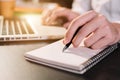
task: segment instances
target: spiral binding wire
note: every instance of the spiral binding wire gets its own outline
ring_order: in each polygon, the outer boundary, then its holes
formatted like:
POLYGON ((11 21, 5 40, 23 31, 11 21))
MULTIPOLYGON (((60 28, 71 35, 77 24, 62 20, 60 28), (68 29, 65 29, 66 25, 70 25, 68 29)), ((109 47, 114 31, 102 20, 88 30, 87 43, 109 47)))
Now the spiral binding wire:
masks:
POLYGON ((95 65, 108 55, 116 49, 117 49, 117 43, 113 45, 108 47, 108 48, 105 49, 97 55, 96 55, 89 60, 85 63, 83 64, 84 68, 80 71, 84 71, 85 72, 86 71, 95 65))

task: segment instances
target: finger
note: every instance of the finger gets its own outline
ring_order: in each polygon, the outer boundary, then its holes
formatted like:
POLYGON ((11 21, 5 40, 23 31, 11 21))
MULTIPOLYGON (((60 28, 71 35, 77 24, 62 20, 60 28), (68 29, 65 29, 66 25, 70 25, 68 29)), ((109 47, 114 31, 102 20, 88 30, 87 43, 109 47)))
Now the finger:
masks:
POLYGON ((67 29, 68 29, 69 26, 71 22, 68 22, 64 24, 63 27, 67 29))
POLYGON ((84 41, 85 46, 89 47, 93 45, 95 43, 106 35, 106 30, 104 28, 100 27, 101 28, 96 29, 92 34, 87 37, 84 41))
POLYGON ((92 49, 99 49, 107 47, 111 42, 111 40, 107 37, 105 37, 101 39, 91 46, 92 49))
POLYGON ((57 19, 58 17, 67 16, 68 14, 67 9, 65 8, 58 8, 60 9, 55 9, 52 13, 49 19, 49 23, 51 23, 57 19))
POLYGON ((48 24, 49 20, 53 10, 45 10, 42 14, 42 23, 44 24, 48 24))
POLYGON ((69 43, 70 41, 72 38, 72 37, 77 29, 78 29, 79 26, 81 26, 91 20, 95 17, 96 17, 97 14, 95 13, 97 12, 91 11, 89 12, 74 19, 69 26, 69 27, 66 34, 64 41, 67 45, 68 41, 69 43))
POLYGON ((97 40, 101 38, 103 36, 104 36, 106 31, 104 30, 102 30, 104 26, 105 25, 100 23, 104 23, 102 19, 100 18, 103 16, 96 16, 96 17, 83 26, 79 32, 78 33, 73 40, 73 44, 75 47, 79 46, 79 45, 84 38, 86 38, 85 42, 86 44, 85 45, 89 47, 91 45, 97 40), (102 33, 102 34, 99 33, 103 32, 102 33), (96 33, 97 31, 97 35, 96 33), (91 38, 93 39, 90 39, 91 38))

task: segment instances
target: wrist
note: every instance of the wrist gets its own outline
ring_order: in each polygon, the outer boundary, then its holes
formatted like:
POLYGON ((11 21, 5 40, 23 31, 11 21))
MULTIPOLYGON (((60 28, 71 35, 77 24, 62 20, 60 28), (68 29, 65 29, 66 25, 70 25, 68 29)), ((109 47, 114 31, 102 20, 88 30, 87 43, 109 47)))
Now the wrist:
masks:
POLYGON ((119 42, 120 40, 120 22, 114 22, 112 23, 116 30, 118 34, 117 33, 117 38, 119 42))

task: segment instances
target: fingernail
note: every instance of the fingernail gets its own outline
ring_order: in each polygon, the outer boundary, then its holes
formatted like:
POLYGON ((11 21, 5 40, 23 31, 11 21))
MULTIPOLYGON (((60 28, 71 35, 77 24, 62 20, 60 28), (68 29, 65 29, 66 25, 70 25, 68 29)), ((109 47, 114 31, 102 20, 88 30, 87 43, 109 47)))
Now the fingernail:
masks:
POLYGON ((64 42, 62 43, 67 44, 67 41, 65 40, 62 41, 64 42))
POLYGON ((79 44, 75 42, 73 42, 73 46, 76 47, 78 47, 79 44))
POLYGON ((63 41, 64 44, 67 44, 68 42, 69 41, 65 38, 63 41))
POLYGON ((63 44, 65 45, 65 40, 63 40, 63 44))
POLYGON ((47 24, 48 23, 50 19, 49 16, 46 20, 47 24))

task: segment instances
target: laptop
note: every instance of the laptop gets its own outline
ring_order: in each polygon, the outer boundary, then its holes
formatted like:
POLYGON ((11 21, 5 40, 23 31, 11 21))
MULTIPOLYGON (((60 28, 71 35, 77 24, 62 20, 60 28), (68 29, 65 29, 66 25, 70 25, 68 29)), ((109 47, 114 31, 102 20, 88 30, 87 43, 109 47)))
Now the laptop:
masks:
POLYGON ((63 38, 66 30, 62 27, 54 26, 48 26, 38 25, 40 24, 39 22, 36 24, 33 23, 35 22, 29 22, 28 20, 21 18, 8 19, 4 19, 4 17, 2 16, 0 16, 0 42, 4 42, 17 41, 22 41, 37 40, 48 40, 55 39, 59 39, 63 38))

